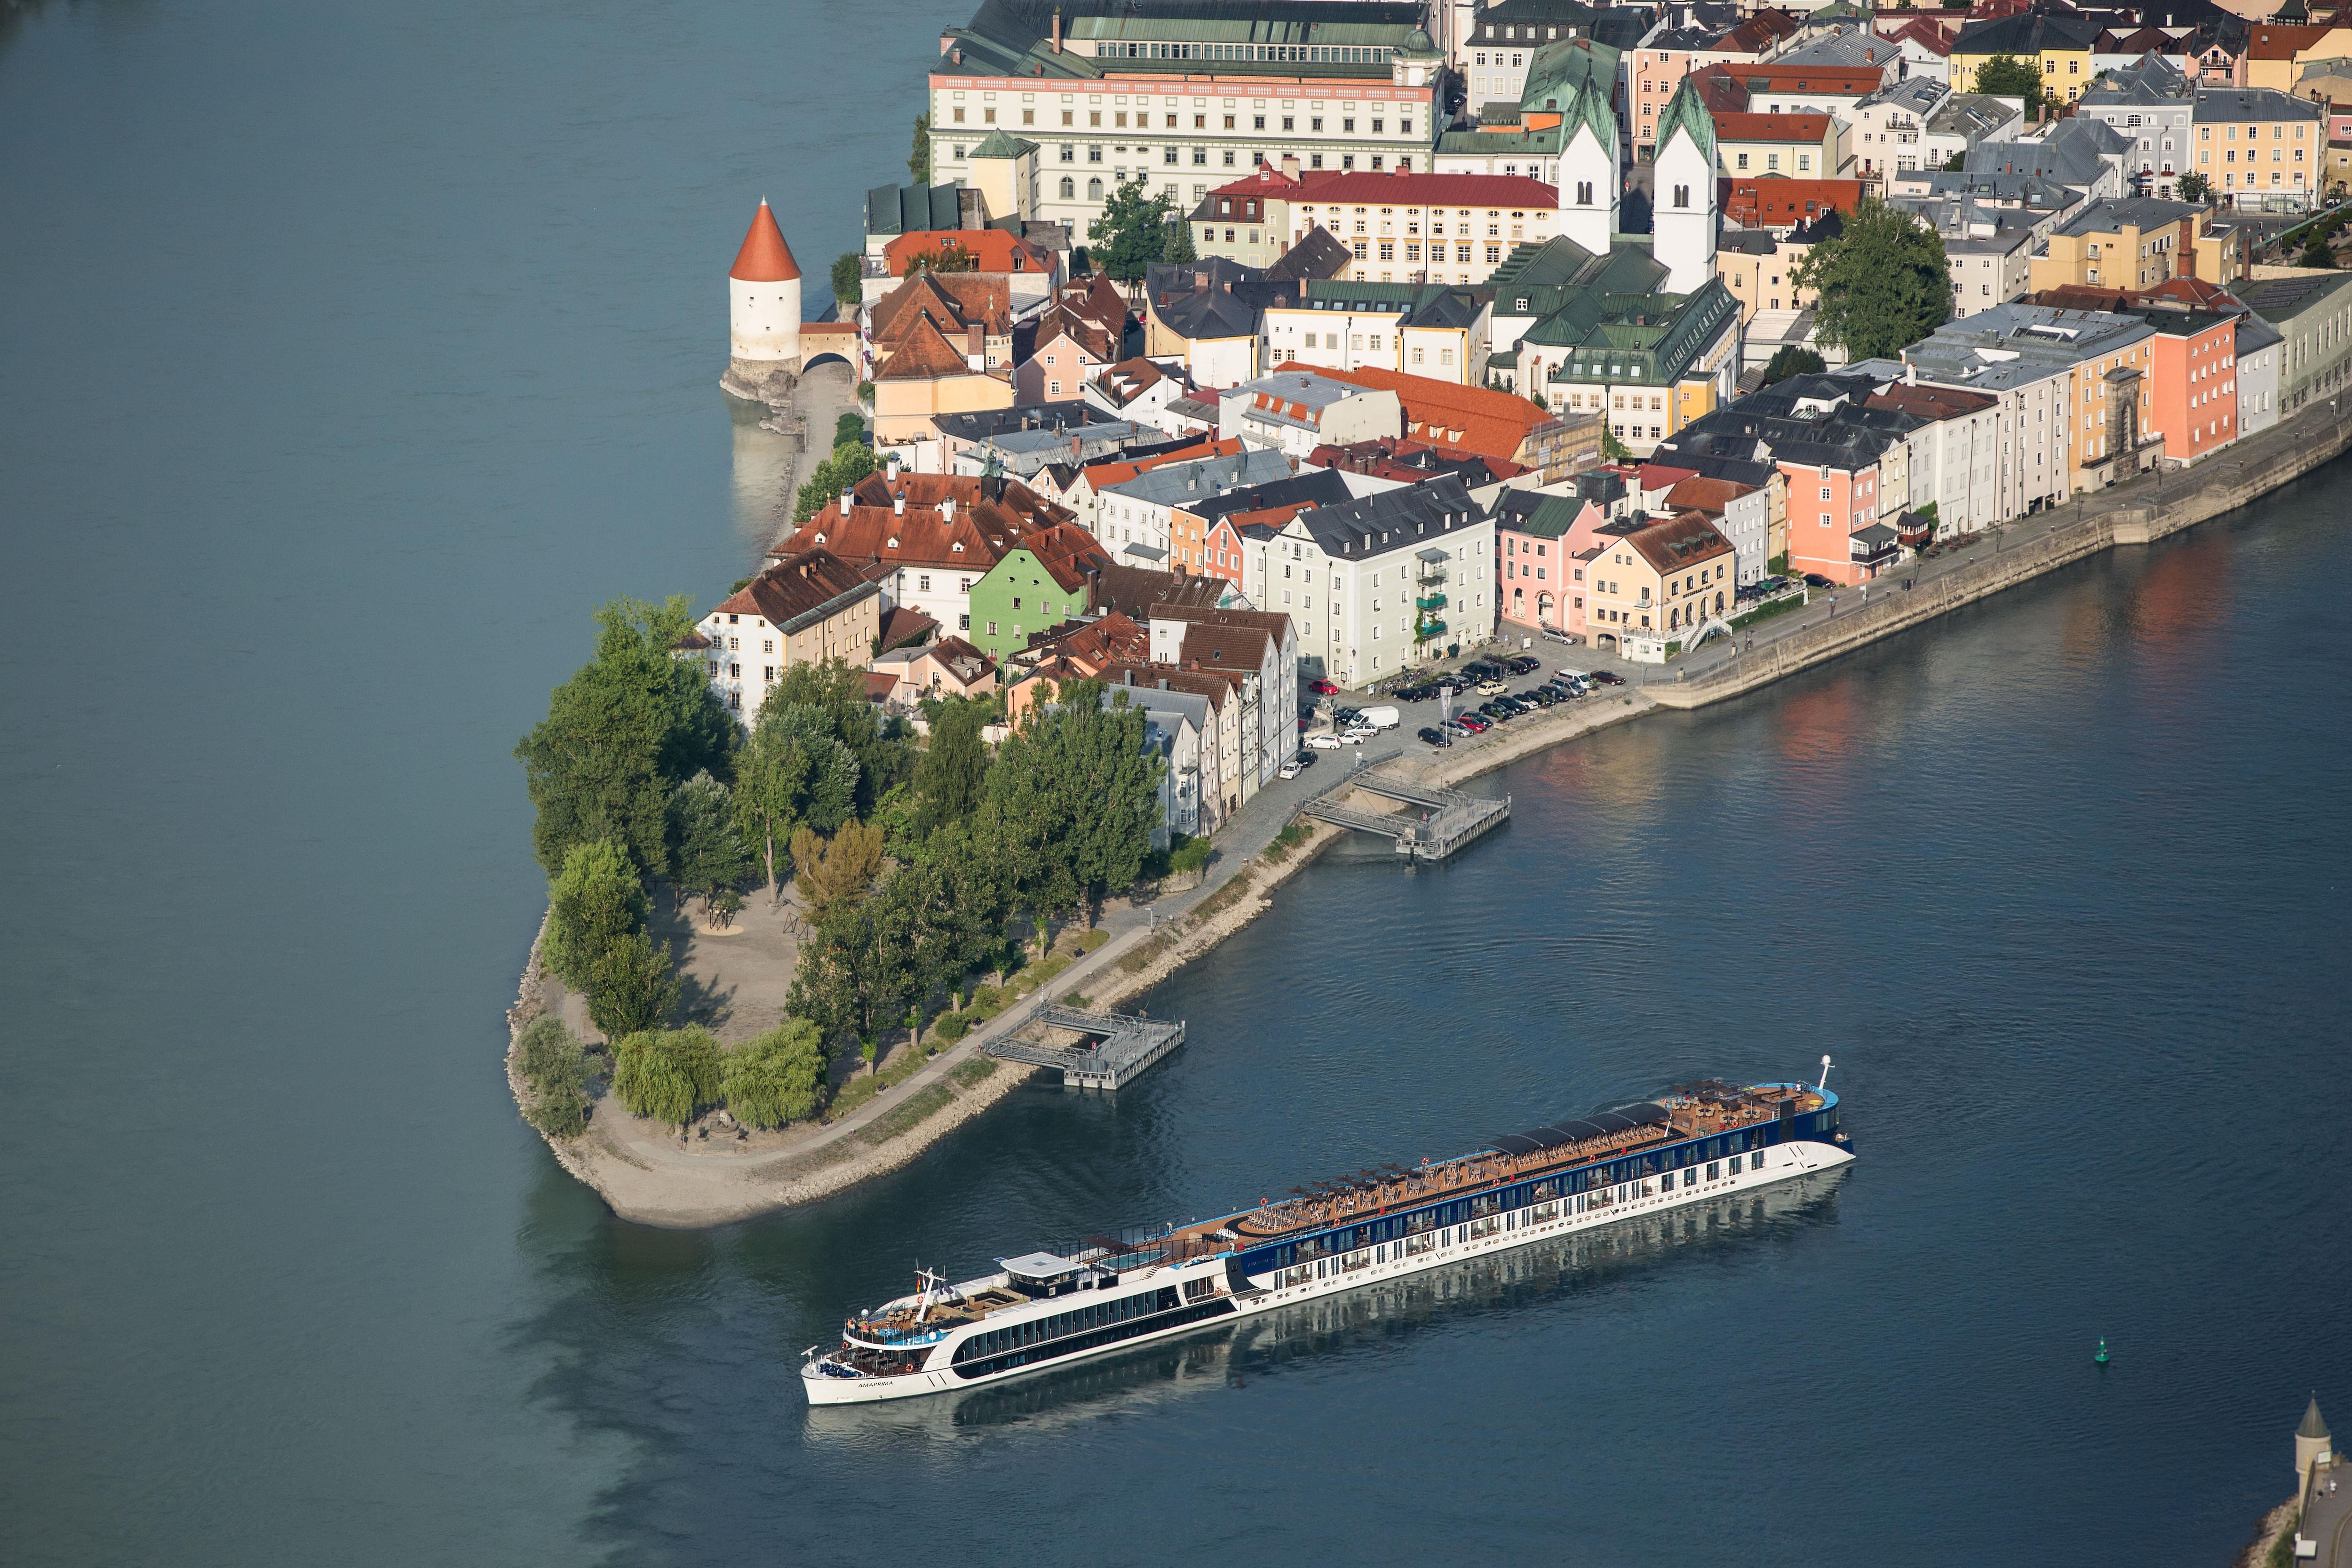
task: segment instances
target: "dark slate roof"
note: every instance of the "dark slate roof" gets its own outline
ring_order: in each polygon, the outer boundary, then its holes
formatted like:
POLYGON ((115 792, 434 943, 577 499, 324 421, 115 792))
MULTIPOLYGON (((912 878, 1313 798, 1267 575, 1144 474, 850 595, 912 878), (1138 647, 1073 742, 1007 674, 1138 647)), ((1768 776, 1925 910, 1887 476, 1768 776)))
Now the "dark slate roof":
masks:
POLYGON ((1272 280, 1265 270, 1214 256, 1188 263, 1160 263, 1149 266, 1144 282, 1149 307, 1169 331, 1188 341, 1256 335, 1266 306, 1293 303, 1300 295, 1299 282, 1272 280))
POLYGON ((1314 468, 1287 479, 1253 486, 1231 488, 1220 495, 1185 505, 1183 510, 1209 524, 1231 513, 1291 505, 1324 506, 1345 503, 1350 495, 1339 472, 1328 468, 1314 468))
POLYGON ((1305 237, 1265 269, 1265 278, 1267 282, 1297 281, 1334 279, 1345 270, 1353 258, 1349 247, 1319 226, 1310 229, 1305 237))
POLYGON ((1448 474, 1426 482, 1300 513, 1295 521, 1304 526, 1325 553, 1360 559, 1427 546, 1455 530, 1484 521, 1487 514, 1477 506, 1459 477, 1448 474))
POLYGON ((1954 44, 1953 53, 1970 56, 2001 54, 2037 58, 2045 51, 2089 51, 2103 29, 2098 21, 2084 16, 2042 12, 2036 10, 1963 26, 1954 44))
POLYGON ((961 188, 955 185, 920 186, 887 185, 871 189, 866 195, 866 232, 874 236, 961 229, 964 226, 961 214, 961 188))

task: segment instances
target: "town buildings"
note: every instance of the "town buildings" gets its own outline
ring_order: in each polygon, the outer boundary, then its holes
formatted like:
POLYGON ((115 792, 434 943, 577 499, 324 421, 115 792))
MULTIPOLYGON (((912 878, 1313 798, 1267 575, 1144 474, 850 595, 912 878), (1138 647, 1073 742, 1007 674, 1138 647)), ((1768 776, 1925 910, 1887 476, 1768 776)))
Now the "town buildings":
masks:
POLYGON ((702 617, 698 628, 707 641, 710 682, 720 701, 747 726, 753 722, 767 692, 791 665, 840 658, 863 667, 876 641, 883 605, 880 585, 821 547, 810 547, 771 565, 702 617))
POLYGON ((1250 523, 1243 530, 1247 597, 1258 609, 1286 613, 1297 620, 1302 668, 1358 688, 1424 659, 1433 647, 1473 644, 1491 636, 1495 622, 1492 575, 1495 524, 1454 475, 1297 513, 1278 524, 1250 523))
POLYGON ((1672 517, 1610 522, 1599 528, 1597 542, 1579 554, 1578 565, 1586 574, 1587 622, 1592 645, 1645 662, 1663 662, 1668 643, 1691 636, 1706 620, 1725 618, 1734 599, 1733 547, 1700 513, 1694 511, 1672 517))
POLYGON ((1489 347, 1491 314, 1488 300, 1466 289, 1440 285, 1372 283, 1332 280, 1305 282, 1297 303, 1267 307, 1264 319, 1268 365, 1301 364, 1340 369, 1369 365, 1467 385, 1483 384, 1489 347))
POLYGON ((1400 403, 1403 437, 1438 447, 1465 452, 1536 472, 1541 483, 1552 483, 1601 460, 1601 420, 1596 414, 1561 416, 1507 393, 1367 366, 1322 373, 1360 386, 1394 393, 1400 403))
POLYGON ((1977 68, 1988 58, 2001 56, 2039 62, 2044 93, 2058 103, 2074 103, 2095 77, 2091 57, 2104 27, 2093 16, 2036 8, 1965 26, 1953 45, 1949 58, 1949 80, 1956 91, 1975 91, 1977 68))
POLYGON ((1111 557, 1092 534, 1073 521, 1026 531, 973 584, 968 596, 969 628, 964 638, 997 662, 1026 648, 1029 634, 1087 613, 1092 606, 1091 584, 1102 567, 1111 564, 1111 557))
POLYGON ((1104 489, 1098 500, 1096 532, 1114 556, 1125 563, 1163 571, 1171 563, 1172 515, 1176 508, 1234 489, 1271 483, 1292 476, 1293 461, 1270 445, 1246 446, 1240 451, 1156 465, 1104 489))
POLYGON ((2326 116, 2325 107, 2271 88, 2204 89, 2196 93, 2193 116, 2195 172, 2206 177, 2222 202, 2237 208, 2267 211, 2305 211, 2310 207, 2318 186, 2326 137, 2326 116))
POLYGON ((942 180, 969 179, 975 148, 995 129, 1041 143, 1037 216, 1083 234, 1120 183, 1139 183, 1189 212, 1209 191, 1258 165, 1295 155, 1307 170, 1426 170, 1444 57, 1423 27, 1423 8, 1386 0, 1357 0, 1341 14, 1309 0, 1272 0, 1246 11, 1171 0, 1073 0, 1054 8, 990 0, 966 26, 946 28, 926 89, 932 168, 942 180))
POLYGON ((1045 500, 1017 480, 908 472, 894 469, 870 475, 772 548, 772 555, 781 561, 814 549, 826 549, 882 586, 889 605, 914 608, 949 630, 968 636, 971 630, 970 597, 973 585, 1030 531, 1073 520, 1066 510, 1045 500))
POLYGON ((1320 444, 1343 444, 1400 434, 1402 413, 1397 390, 1320 372, 1295 369, 1286 364, 1278 374, 1270 374, 1225 391, 1220 395, 1220 436, 1241 438, 1255 447, 1271 448, 1293 459, 1293 467, 1320 444))
POLYGON ((2051 232, 2044 254, 2031 259, 2028 286, 2035 291, 2075 283, 2148 289, 2173 277, 2190 277, 2225 286, 2243 276, 2247 264, 2242 234, 2234 225, 2213 223, 2204 206, 2151 197, 2133 197, 2089 204, 2051 232))
POLYGON ((2342 394, 2352 368, 2352 271, 2282 270, 2282 275, 2257 279, 2240 288, 2239 298, 2280 335, 2277 405, 2282 416, 2294 415, 2316 398, 2335 399, 2342 394))
POLYGON ((1714 123, 1722 172, 1736 178, 1780 175, 1801 179, 1839 177, 1848 165, 1837 117, 1827 113, 1750 113, 1717 114, 1714 123))
POLYGON ((1589 212, 1614 211, 1617 196, 1616 170, 1583 170, 1580 188, 1566 193, 1526 176, 1396 172, 1385 174, 1349 172, 1304 184, 1286 203, 1293 242, 1304 238, 1310 226, 1319 226, 1348 247, 1352 261, 1348 276, 1354 280, 1465 285, 1486 281, 1513 245, 1549 239, 1567 218, 1561 208, 1571 204, 1589 212))

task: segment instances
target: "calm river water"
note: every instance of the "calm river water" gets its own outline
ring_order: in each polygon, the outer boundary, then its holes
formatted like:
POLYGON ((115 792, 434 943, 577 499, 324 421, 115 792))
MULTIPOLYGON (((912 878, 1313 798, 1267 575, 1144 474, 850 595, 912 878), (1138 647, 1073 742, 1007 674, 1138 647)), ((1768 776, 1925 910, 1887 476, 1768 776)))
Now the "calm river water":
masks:
POLYGON ((0 1152, 0 1532, 17 1564, 1003 1561, 1424 1563, 1469 1548, 1535 1562, 2221 1563, 2287 1484, 2288 1433, 2309 1388, 2352 1421, 2346 1116, 2345 468, 2165 548, 2116 556, 1728 710, 1644 722, 1511 769, 1512 826, 1437 874, 1334 858, 1297 879, 1268 918, 1151 1000, 1192 1025, 1187 1050, 1116 1102, 1030 1090, 897 1176, 817 1209, 701 1235, 615 1225, 515 1120, 498 1070, 505 1007, 541 902, 511 742, 583 652, 597 598, 723 588, 763 531, 779 454, 723 405, 724 268, 758 196, 772 198, 812 279, 856 239, 857 192, 898 174, 930 32, 951 5, 211 7, 159 1, 37 6, 0 22, 0 970, 9 1101, 0 1152), (814 1419, 797 1396, 795 1352, 926 1261, 957 1268, 1104 1223, 1200 1215, 1313 1176, 1430 1153, 1683 1077, 1805 1074, 1828 1051, 1863 1159, 1833 1184, 974 1399, 814 1419))

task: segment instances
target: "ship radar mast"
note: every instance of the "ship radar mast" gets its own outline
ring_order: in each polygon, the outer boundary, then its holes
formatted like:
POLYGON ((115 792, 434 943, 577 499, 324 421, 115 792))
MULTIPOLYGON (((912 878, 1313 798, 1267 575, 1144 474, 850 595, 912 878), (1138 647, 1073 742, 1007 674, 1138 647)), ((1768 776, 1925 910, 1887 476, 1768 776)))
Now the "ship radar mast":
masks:
POLYGON ((1832 1064, 1831 1056, 1825 1054, 1821 1059, 1822 1070, 1822 1076, 1816 1091, 1825 1091, 1826 1079, 1827 1074, 1832 1064))

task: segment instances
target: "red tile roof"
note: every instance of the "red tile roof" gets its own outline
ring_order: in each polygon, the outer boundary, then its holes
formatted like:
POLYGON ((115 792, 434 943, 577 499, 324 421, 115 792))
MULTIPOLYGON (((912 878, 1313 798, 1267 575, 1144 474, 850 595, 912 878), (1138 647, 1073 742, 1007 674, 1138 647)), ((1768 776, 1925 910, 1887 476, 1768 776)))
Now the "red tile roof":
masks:
POLYGON ((1686 511, 1669 519, 1657 521, 1625 536, 1625 542, 1642 554, 1652 566, 1663 574, 1672 574, 1733 552, 1733 547, 1701 512, 1686 511))
POLYGON ((761 200, 729 274, 734 279, 748 281, 769 282, 798 279, 803 275, 786 244, 766 199, 761 200))
POLYGON ((753 578, 744 588, 716 606, 716 612, 762 616, 772 625, 782 628, 798 617, 819 610, 846 595, 870 595, 875 590, 863 574, 824 548, 814 547, 795 553, 753 578))
POLYGON ((1454 174, 1343 172, 1304 191, 1296 198, 1303 203, 1341 204, 1355 203, 1423 206, 1440 205, 1557 209, 1559 203, 1558 188, 1524 176, 1454 174))
POLYGON ((1694 510, 1719 516, 1729 503, 1755 492, 1757 487, 1728 479, 1703 477, 1690 477, 1676 482, 1665 494, 1664 504, 1679 510, 1694 510))
POLYGON ((1786 143, 1823 142, 1832 121, 1827 114, 1792 113, 1749 113, 1719 114, 1715 117, 1717 141, 1786 143))
POLYGON ((887 357, 873 373, 873 380, 934 380, 950 376, 985 373, 972 371, 965 347, 949 342, 928 317, 917 316, 908 331, 897 336, 887 357))
POLYGON ((912 258, 928 252, 974 257, 979 264, 971 270, 985 274, 1017 272, 1050 276, 1055 267, 1053 253, 1007 231, 992 228, 976 230, 913 231, 901 234, 886 244, 884 254, 891 277, 905 277, 912 258))
MULTIPOLYGON (((1843 179, 1734 179, 1724 210, 1727 218, 1747 227, 1771 226, 1800 222, 1829 210, 1853 212, 1864 191, 1863 181, 1843 179)), ((1762 117, 1781 120, 1792 118, 1785 115, 1762 117)))
POLYGON ((1403 410, 1406 435, 1443 447, 1483 456, 1514 460, 1529 434, 1556 417, 1514 395, 1370 367, 1348 370, 1318 368, 1318 374, 1370 388, 1396 392, 1403 410))

